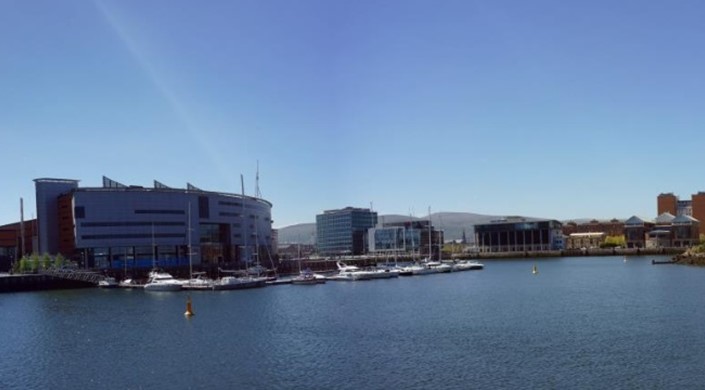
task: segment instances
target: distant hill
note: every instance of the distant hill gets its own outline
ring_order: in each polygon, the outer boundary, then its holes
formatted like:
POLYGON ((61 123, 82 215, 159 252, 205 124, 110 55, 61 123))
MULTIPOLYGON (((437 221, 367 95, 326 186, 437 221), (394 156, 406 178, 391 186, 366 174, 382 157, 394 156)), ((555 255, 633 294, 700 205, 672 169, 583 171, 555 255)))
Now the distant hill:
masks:
MULTIPOLYGON (((461 240, 464 229, 468 242, 474 242, 474 224, 484 224, 502 217, 462 212, 440 212, 438 213, 432 213, 431 218, 432 223, 435 227, 444 231, 445 240, 461 240)), ((311 244, 315 243, 315 237, 316 223, 303 223, 284 227, 279 229, 279 244, 311 244)), ((391 214, 389 215, 380 215, 378 218, 381 223, 393 223, 411 220, 425 220, 429 217, 417 218, 400 215, 391 214)))
POLYGON ((300 223, 302 224, 291 225, 278 229, 278 240, 279 244, 315 244, 315 239, 316 223, 300 223))

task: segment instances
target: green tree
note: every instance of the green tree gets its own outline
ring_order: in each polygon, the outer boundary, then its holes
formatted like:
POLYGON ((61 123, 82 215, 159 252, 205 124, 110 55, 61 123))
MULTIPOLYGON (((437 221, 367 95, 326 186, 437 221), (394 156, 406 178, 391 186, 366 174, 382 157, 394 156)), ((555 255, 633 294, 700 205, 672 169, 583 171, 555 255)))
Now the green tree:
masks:
POLYGON ((624 235, 620 235, 618 236, 607 236, 601 247, 606 248, 612 248, 620 246, 621 247, 625 247, 626 245, 626 241, 624 235))
POLYGON ((29 261, 29 270, 33 272, 37 271, 39 269, 40 259, 39 255, 35 253, 33 253, 30 258, 29 261))
POLYGON ((31 260, 25 256, 24 256, 20 259, 19 264, 19 271, 22 273, 28 272, 30 269, 29 261, 31 260))
POLYGON ((51 257, 48 253, 44 253, 41 258, 40 263, 40 269, 48 269, 50 266, 52 262, 52 258, 51 257))
POLYGON ((65 259, 61 254, 57 254, 54 259, 54 260, 53 264, 55 268, 62 268, 65 263, 65 259))

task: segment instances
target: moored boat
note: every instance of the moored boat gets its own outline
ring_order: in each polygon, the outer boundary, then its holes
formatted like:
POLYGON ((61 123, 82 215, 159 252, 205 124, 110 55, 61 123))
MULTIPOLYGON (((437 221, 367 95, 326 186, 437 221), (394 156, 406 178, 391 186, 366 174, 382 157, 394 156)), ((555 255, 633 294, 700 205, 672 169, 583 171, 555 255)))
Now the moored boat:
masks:
POLYGON ((104 279, 98 282, 98 287, 103 288, 114 288, 118 287, 118 283, 114 277, 105 277, 104 279))
POLYGON ((119 282, 118 285, 121 288, 142 288, 145 286, 143 285, 138 283, 136 279, 130 278, 126 278, 119 282))
POLYGON ((453 272, 472 270, 480 270, 484 268, 483 264, 473 260, 466 260, 462 261, 459 261, 452 264, 451 267, 453 272))
POLYGON ((178 291, 182 289, 182 282, 172 278, 174 277, 170 274, 159 270, 155 270, 150 272, 148 282, 144 286, 145 291, 178 291))
POLYGON ((347 281, 368 280, 372 279, 373 272, 363 270, 356 266, 348 265, 341 262, 337 262, 338 273, 328 277, 327 280, 342 281, 347 281))
POLYGON ((189 279, 182 282, 182 288, 188 290, 208 290, 213 288, 214 281, 206 276, 205 272, 192 272, 193 277, 189 279))
POLYGON ((243 289, 265 287, 268 278, 264 277, 242 276, 223 276, 213 282, 212 288, 215 290, 228 290, 243 289))
POLYGON ((302 285, 307 285, 322 284, 326 282, 325 277, 319 277, 309 269, 302 271, 299 275, 291 279, 291 284, 302 285))

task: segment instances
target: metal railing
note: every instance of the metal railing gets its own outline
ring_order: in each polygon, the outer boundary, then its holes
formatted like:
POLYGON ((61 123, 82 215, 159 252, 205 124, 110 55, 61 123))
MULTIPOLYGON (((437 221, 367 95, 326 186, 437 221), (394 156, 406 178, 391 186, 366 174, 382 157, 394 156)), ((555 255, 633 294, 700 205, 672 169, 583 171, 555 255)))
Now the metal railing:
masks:
POLYGON ((48 269, 40 270, 39 273, 45 275, 68 280, 81 281, 96 284, 101 281, 105 279, 105 276, 94 272, 72 269, 62 269, 50 268, 48 269))

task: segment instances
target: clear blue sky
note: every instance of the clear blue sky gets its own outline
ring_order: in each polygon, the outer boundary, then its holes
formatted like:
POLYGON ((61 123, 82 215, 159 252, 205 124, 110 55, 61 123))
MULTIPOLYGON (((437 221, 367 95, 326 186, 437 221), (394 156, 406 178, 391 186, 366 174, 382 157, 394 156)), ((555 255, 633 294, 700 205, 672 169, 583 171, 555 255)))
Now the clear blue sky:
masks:
POLYGON ((0 190, 0 224, 19 221, 19 197, 25 197, 27 219, 34 213, 34 177, 78 178, 83 186, 100 186, 103 174, 126 184, 151 186, 153 178, 173 187, 185 187, 187 181, 204 189, 240 193, 240 173, 245 175, 246 193, 253 194, 256 165, 259 160, 261 192, 273 205, 274 227, 312 221, 323 209, 373 205, 379 213, 426 215, 427 210, 558 218, 656 216, 656 195, 672 191, 685 199, 705 188, 703 178, 705 115, 705 3, 698 1, 429 1, 270 1, 8 0, 0 1, 0 130, 3 166, 0 190))

